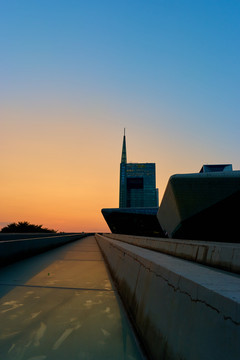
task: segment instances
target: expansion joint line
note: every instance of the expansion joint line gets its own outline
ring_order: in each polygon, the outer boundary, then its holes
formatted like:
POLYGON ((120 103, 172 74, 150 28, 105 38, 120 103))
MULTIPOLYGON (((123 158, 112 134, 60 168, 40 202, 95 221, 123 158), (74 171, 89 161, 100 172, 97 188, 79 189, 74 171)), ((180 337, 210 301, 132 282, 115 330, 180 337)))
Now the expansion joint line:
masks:
POLYGON ((52 286, 40 285, 22 284, 4 283, 0 283, 0 288, 1 286, 18 287, 34 288, 47 289, 62 290, 66 290, 85 291, 99 291, 110 292, 114 292, 114 290, 113 289, 97 288, 93 288, 75 287, 70 287, 52 286))

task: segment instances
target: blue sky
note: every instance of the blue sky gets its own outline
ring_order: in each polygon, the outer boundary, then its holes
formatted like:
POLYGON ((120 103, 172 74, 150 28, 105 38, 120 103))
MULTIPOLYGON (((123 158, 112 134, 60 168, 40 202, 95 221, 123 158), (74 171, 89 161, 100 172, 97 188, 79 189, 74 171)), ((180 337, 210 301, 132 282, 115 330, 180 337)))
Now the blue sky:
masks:
POLYGON ((84 86, 89 90, 110 92, 114 90, 118 96, 130 95, 134 91, 144 98, 147 96, 152 101, 156 101, 158 97, 181 98, 184 102, 197 101, 207 101, 210 95, 216 103, 219 97, 226 98, 232 102, 236 99, 232 93, 234 89, 238 90, 239 76, 239 34, 240 26, 239 17, 240 6, 239 1, 203 1, 120 1, 26 1, 2 1, 0 5, 1 13, 1 29, 2 67, 4 78, 16 81, 15 86, 19 85, 23 78, 30 82, 37 79, 43 87, 46 80, 53 86, 52 81, 61 79, 73 89, 84 86), (99 81, 99 88, 95 87, 99 81))
POLYGON ((3 94, 19 97, 19 90, 23 97, 43 96, 58 89, 58 96, 71 97, 75 95, 105 97, 106 101, 129 105, 144 102, 157 111, 160 104, 167 110, 176 108, 181 113, 189 112, 193 115, 201 113, 203 117, 211 117, 214 125, 223 121, 239 117, 238 95, 239 91, 239 58, 240 6, 239 1, 124 1, 26 1, 2 1, 0 6, 1 14, 1 34, 3 94))
MULTIPOLYGON (((62 152, 81 164, 81 157, 88 157, 92 167, 97 169, 95 177, 99 177, 98 163, 103 159, 111 165, 112 171, 107 174, 116 185, 112 192, 106 207, 117 206, 119 166, 123 128, 127 128, 128 160, 156 162, 158 171, 157 180, 162 196, 168 177, 174 173, 199 171, 203 163, 233 163, 234 169, 240 169, 239 149, 240 111, 239 91, 240 83, 240 1, 206 0, 173 1, 169 0, 107 1, 91 0, 87 1, 35 0, 1 0, 0 5, 0 46, 1 50, 0 65, 0 99, 4 141, 1 150, 4 158, 4 172, 8 171, 9 161, 13 161, 12 141, 17 143, 17 138, 24 138, 24 150, 16 146, 15 159, 33 150, 32 138, 39 132, 39 144, 46 144, 50 153, 54 147, 48 143, 47 136, 57 147, 64 133, 66 137, 62 152), (76 145, 78 141, 85 146, 85 141, 92 141, 93 147, 91 154, 86 154, 76 145)), ((38 155, 37 160, 43 170, 48 158, 38 155)), ((71 172, 66 158, 61 165, 71 172)))

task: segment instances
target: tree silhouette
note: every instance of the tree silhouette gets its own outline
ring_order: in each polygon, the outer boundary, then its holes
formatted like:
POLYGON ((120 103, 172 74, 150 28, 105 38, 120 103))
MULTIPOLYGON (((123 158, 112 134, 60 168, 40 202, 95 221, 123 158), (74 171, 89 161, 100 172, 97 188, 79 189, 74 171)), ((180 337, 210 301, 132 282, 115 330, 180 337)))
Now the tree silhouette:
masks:
POLYGON ((38 225, 30 224, 29 222, 25 221, 24 222, 12 223, 1 229, 1 232, 4 233, 54 233, 58 232, 52 229, 45 228, 41 227, 44 225, 38 225))

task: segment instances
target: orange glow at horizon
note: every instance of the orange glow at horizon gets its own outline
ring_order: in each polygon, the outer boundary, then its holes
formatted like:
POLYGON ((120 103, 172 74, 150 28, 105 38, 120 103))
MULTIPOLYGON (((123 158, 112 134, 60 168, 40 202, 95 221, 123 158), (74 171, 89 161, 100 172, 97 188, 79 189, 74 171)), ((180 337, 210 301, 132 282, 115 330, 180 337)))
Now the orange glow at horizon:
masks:
POLYGON ((161 1, 127 2, 75 1, 71 2, 57 1, 2 1, 0 5, 1 33, 1 65, 0 108, 1 130, 0 153, 0 228, 11 222, 26 221, 63 231, 110 231, 101 213, 101 208, 115 208, 119 206, 119 169, 124 128, 126 129, 127 161, 135 163, 156 163, 156 186, 159 190, 159 204, 163 196, 169 177, 174 174, 198 172, 204 164, 233 164, 234 171, 240 168, 239 155, 240 105, 238 97, 239 89, 239 64, 240 51, 237 45, 240 32, 239 2, 216 1, 182 2, 175 7, 171 2, 161 1))
MULTIPOLYGON (((34 106, 26 108, 21 107, 1 109, 1 117, 5 119, 2 131, 4 137, 0 145, 0 150, 2 155, 0 187, 1 193, 0 225, 21 221, 27 221, 60 231, 73 232, 90 231, 108 232, 110 231, 101 213, 101 208, 114 208, 119 206, 119 169, 121 156, 123 129, 126 123, 120 119, 125 118, 124 114, 115 114, 111 109, 102 107, 94 110, 84 107, 70 111, 70 104, 62 104, 58 108, 56 104, 50 109, 34 109, 34 106)), ((127 144, 127 154, 128 162, 155 162, 157 186, 159 190, 159 201, 161 201, 169 176, 175 173, 192 172, 199 171, 206 158, 207 150, 194 148, 194 139, 184 142, 180 131, 176 139, 171 138, 171 125, 156 124, 153 128, 146 128, 145 120, 139 120, 140 114, 126 130, 127 144)), ((213 152, 212 163, 216 162, 213 152)))
POLYGON ((118 170, 119 164, 109 150, 108 145, 104 143, 106 139, 104 133, 100 134, 101 129, 95 125, 95 130, 91 128, 92 119, 86 114, 79 114, 78 122, 64 122, 63 116, 57 112, 57 119, 42 119, 40 115, 35 117, 34 122, 30 123, 30 115, 26 112, 22 114, 9 112, 4 115, 9 117, 4 129, 5 135, 2 145, 4 156, 2 162, 0 223, 8 223, 20 221, 28 221, 61 231, 110 231, 101 213, 101 208, 118 206, 118 170), (84 121, 79 117, 83 115, 84 121))

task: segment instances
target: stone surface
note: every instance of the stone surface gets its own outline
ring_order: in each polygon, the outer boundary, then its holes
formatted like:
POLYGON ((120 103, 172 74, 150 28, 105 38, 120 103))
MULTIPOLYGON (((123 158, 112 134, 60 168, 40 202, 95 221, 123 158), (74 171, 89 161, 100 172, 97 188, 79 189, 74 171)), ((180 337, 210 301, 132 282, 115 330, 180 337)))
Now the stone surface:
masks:
POLYGON ((8 266, 0 270, 0 359, 9 360, 40 360, 49 359, 53 360, 80 359, 119 359, 144 359, 115 289, 111 281, 106 267, 94 237, 92 236, 8 266))
POLYGON ((152 238, 146 237, 115 234, 104 234, 106 237, 125 242, 134 245, 164 253, 210 266, 216 267, 221 269, 240 274, 240 244, 227 242, 225 243, 188 240, 165 239, 161 238, 152 238))
POLYGON ((100 246, 108 263, 122 297, 135 322, 143 341, 154 359, 166 360, 170 359, 201 360, 239 360, 240 356, 240 276, 181 259, 125 243, 102 236, 96 235, 100 246))
MULTIPOLYGON (((17 238, 13 240, 10 235, 11 241, 0 241, 0 267, 7 265, 14 262, 49 250, 65 244, 82 238, 86 236, 86 234, 82 233, 80 234, 54 235, 35 237, 39 235, 37 233, 33 239, 31 235, 19 234, 9 234, 17 238), (26 236, 26 240, 24 237, 26 236)), ((4 235, 1 237, 4 238, 4 235)))

